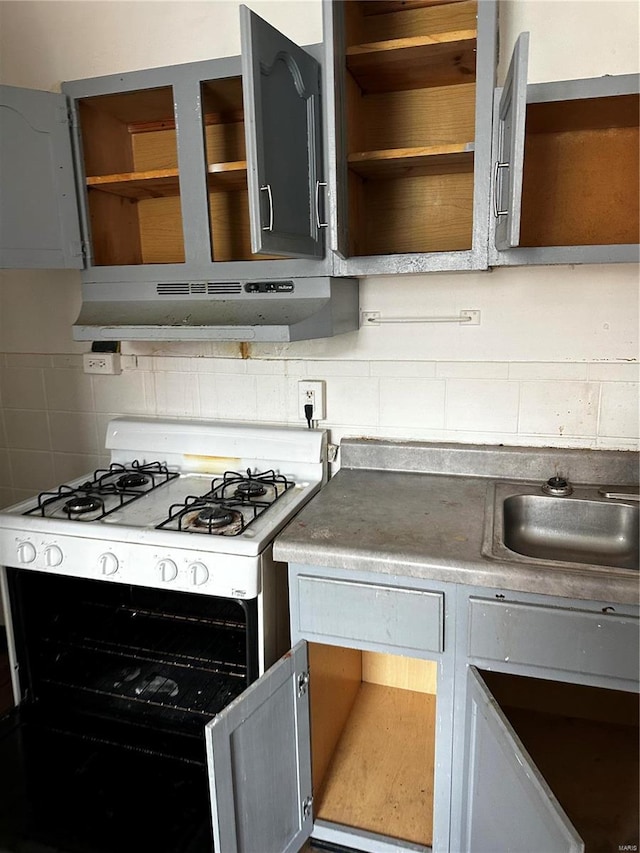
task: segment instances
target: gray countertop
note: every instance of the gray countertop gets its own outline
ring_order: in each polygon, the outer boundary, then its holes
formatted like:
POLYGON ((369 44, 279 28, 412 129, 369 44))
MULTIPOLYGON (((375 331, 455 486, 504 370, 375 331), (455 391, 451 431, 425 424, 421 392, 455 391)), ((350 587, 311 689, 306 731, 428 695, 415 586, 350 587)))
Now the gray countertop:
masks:
POLYGON ((486 497, 496 481, 517 479, 526 482, 543 482, 556 473, 574 477, 574 482, 599 483, 637 483, 638 454, 613 451, 542 450, 535 448, 504 448, 356 440, 348 440, 342 444, 342 468, 276 539, 274 549, 275 559, 299 564, 330 567, 355 572, 362 571, 617 603, 637 604, 639 573, 632 570, 515 562, 483 556, 486 497))

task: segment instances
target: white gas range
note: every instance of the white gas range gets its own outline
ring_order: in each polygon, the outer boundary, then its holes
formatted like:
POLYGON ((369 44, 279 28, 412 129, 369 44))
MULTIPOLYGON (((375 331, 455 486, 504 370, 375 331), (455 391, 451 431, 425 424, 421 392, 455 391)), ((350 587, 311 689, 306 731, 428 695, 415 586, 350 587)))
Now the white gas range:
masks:
POLYGON ((203 727, 288 649, 287 566, 272 559, 272 539, 326 480, 326 436, 323 431, 214 422, 117 418, 108 427, 109 466, 0 512, 0 574, 15 707, 0 718, 0 850, 123 853, 211 853, 213 843, 203 727))
POLYGON ((326 480, 326 434, 320 430, 192 421, 119 418, 109 422, 105 444, 111 452, 111 465, 0 512, 0 563, 56 573, 238 598, 254 598, 260 591, 260 560, 275 535, 326 480))

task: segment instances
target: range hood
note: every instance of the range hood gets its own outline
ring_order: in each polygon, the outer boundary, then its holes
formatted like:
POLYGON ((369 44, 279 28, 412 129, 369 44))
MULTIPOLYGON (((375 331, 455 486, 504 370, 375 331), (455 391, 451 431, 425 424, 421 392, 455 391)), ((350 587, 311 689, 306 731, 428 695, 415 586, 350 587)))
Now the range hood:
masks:
POLYGON ((314 277, 305 279, 245 280, 222 282, 160 282, 84 283, 82 308, 73 327, 73 339, 86 341, 117 340, 283 342, 329 337, 357 329, 359 320, 358 283, 356 279, 314 277))

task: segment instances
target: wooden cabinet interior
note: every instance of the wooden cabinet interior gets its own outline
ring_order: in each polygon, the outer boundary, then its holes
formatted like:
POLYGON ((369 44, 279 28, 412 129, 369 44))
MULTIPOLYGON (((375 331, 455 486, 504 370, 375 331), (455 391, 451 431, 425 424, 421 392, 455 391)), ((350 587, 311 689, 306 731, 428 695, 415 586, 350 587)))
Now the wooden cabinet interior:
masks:
POLYGON ((353 256, 471 249, 472 242, 475 120, 475 55, 477 36, 477 0, 425 0, 365 2, 361 0, 343 3, 345 22, 346 107, 349 220, 349 254, 353 256))
POLYGON ((432 844, 436 692, 437 664, 429 661, 311 643, 309 647, 313 789, 315 817, 340 824, 428 846, 432 844))
POLYGON ((640 243, 639 196, 639 137, 638 132, 640 99, 638 95, 621 95, 610 97, 528 104, 527 110, 520 245, 525 247, 630 244, 640 243))
POLYGON ((584 842, 586 853, 609 849, 613 840, 620 849, 635 849, 638 843, 638 828, 640 820, 638 758, 639 751, 638 700, 637 694, 483 671, 483 677, 531 757, 584 842))
POLYGON ((184 261, 184 250, 176 138, 172 87, 82 98, 78 103, 79 117, 87 189, 94 264, 98 266, 152 263, 179 263, 184 261))

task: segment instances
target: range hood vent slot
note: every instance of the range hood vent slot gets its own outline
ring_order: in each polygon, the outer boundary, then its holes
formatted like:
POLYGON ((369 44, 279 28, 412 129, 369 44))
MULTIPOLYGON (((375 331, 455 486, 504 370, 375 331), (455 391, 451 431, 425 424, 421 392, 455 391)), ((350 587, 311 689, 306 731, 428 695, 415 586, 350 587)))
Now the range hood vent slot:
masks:
POLYGON ((157 294, 160 296, 181 296, 204 295, 229 294, 237 294, 241 292, 241 285, 239 282, 205 283, 174 282, 170 283, 157 283, 157 294))

